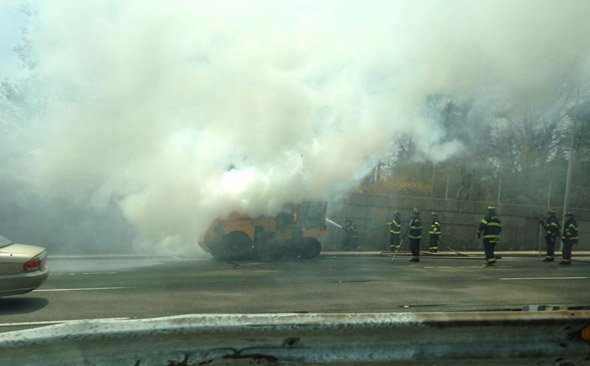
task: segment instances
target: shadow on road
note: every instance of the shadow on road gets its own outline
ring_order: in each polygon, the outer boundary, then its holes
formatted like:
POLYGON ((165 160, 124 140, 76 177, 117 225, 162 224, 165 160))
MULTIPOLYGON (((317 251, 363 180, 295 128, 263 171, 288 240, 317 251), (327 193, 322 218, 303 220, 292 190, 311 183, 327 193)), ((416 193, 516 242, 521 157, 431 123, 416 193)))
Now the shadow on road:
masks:
POLYGON ((0 298, 0 315, 9 315, 31 313, 39 310, 43 308, 47 305, 49 301, 45 298, 33 297, 28 297, 20 298, 16 297, 14 298, 0 298))

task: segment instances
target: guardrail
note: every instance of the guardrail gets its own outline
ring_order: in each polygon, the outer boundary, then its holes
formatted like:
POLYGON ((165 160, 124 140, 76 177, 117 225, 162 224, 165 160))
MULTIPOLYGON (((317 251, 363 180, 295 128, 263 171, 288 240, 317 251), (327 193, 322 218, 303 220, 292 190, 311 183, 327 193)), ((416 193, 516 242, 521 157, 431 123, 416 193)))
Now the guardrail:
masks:
POLYGON ((78 321, 57 325, 0 334, 0 365, 136 365, 232 365, 245 364, 268 365, 312 363, 333 364, 419 364, 434 363, 438 365, 479 364, 530 364, 575 365, 590 364, 590 311, 550 311, 542 312, 396 313, 338 314, 219 314, 191 315, 139 320, 100 320, 78 321))

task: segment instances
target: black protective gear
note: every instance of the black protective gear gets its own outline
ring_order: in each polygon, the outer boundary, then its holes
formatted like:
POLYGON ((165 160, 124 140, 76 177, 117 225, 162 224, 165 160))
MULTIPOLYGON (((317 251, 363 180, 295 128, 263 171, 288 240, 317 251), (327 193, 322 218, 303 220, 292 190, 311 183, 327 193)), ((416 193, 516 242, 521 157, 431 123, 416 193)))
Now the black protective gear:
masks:
POLYGON ((419 217, 415 217, 410 221, 409 228, 409 233, 408 237, 411 239, 416 239, 420 240, 421 239, 422 227, 421 221, 419 217))
POLYGON ((437 215, 433 215, 433 220, 432 220, 429 232, 430 242, 430 251, 433 252, 437 252, 438 248, 438 243, 440 236, 442 233, 441 229, 441 225, 436 216, 437 215))
POLYGON ((359 241, 359 231, 356 225, 350 219, 346 221, 346 225, 344 229, 345 233, 343 248, 345 250, 357 250, 360 248, 359 241))
POLYGON ((390 246, 390 250, 393 251, 397 250, 400 246, 402 230, 402 225, 399 212, 396 211, 394 214, 394 219, 388 223, 389 227, 390 246))
POLYGON ((549 215, 546 220, 541 219, 540 222, 544 230, 544 234, 546 243, 546 258, 545 258, 547 262, 554 260, 554 252, 555 244, 556 240, 559 235, 560 231, 560 225, 555 213, 550 210, 549 215))
POLYGON ((494 214, 488 213, 481 221, 479 225, 478 234, 478 238, 482 236, 485 239, 489 239, 493 242, 498 242, 502 228, 501 222, 498 217, 494 214))
POLYGON ((564 224, 562 236, 563 247, 562 252, 562 264, 571 264, 571 261, 573 246, 578 243, 579 236, 576 219, 575 221, 573 214, 568 216, 569 218, 564 224))
POLYGON ((410 242, 410 248, 412 255, 412 261, 416 261, 415 262, 419 261, 420 253, 420 239, 412 239, 411 237, 410 242))
POLYGON ((496 261, 496 257, 494 253, 495 247, 499 240, 502 227, 501 222, 497 216, 496 216, 494 207, 490 206, 488 209, 488 214, 480 221, 478 232, 478 238, 483 237, 483 243, 486 257, 485 264, 487 267, 495 265, 496 261))

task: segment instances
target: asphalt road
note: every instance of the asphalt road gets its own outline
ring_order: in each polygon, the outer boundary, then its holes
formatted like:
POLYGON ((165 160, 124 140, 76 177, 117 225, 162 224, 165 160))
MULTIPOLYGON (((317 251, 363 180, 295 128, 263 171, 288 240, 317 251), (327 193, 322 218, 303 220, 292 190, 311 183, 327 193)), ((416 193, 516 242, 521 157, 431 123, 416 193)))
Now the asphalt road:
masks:
POLYGON ((205 259, 162 258, 158 259, 127 258, 115 259, 85 258, 49 259, 50 277, 40 289, 28 294, 14 297, 0 298, 0 331, 8 331, 82 319, 121 318, 143 318, 198 313, 351 312, 447 311, 521 309, 523 305, 555 305, 565 307, 590 307, 590 262, 577 262, 568 268, 554 263, 542 263, 539 258, 502 258, 496 268, 481 268, 481 260, 469 258, 425 258, 418 264, 411 263, 404 257, 397 258, 393 264, 387 257, 322 257, 311 261, 255 262, 228 263, 205 259))

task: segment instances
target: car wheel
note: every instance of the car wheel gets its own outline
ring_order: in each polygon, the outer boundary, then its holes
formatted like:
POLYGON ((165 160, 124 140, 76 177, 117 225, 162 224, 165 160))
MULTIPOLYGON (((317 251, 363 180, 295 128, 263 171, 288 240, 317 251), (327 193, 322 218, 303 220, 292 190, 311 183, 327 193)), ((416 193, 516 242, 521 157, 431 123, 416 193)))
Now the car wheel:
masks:
POLYGON ((303 241, 300 252, 300 256, 303 258, 307 259, 311 259, 316 257, 320 254, 321 250, 321 244, 317 239, 313 238, 304 238, 303 241))

